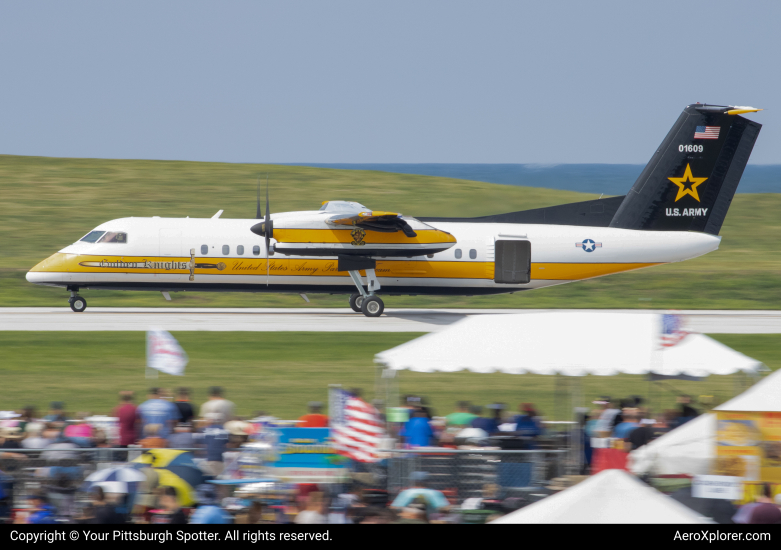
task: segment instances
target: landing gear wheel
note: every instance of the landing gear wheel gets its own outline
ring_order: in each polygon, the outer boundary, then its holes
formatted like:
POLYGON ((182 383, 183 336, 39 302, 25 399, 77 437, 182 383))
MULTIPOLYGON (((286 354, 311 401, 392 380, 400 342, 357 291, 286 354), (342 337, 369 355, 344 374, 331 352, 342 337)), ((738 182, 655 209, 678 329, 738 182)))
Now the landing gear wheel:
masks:
POLYGON ((361 306, 361 310, 364 315, 368 317, 379 317, 383 313, 384 309, 384 303, 379 297, 375 296, 370 296, 364 299, 361 306))
POLYGON ((350 296, 349 303, 352 310, 360 314, 362 311, 361 307, 364 300, 363 295, 355 293, 350 296))
POLYGON ((82 312, 86 309, 87 305, 87 301, 82 297, 77 295, 69 299, 71 309, 75 312, 82 312))

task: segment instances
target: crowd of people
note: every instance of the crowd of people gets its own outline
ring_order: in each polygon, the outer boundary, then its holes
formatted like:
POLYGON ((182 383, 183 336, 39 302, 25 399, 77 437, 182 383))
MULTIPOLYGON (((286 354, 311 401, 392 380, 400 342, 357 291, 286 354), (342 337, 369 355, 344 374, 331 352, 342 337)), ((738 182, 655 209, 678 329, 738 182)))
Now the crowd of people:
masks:
MULTIPOLYGON (((60 464, 49 470, 49 486, 27 491, 24 500, 13 487, 16 478, 0 471, 0 520, 22 523, 52 523, 65 521, 90 524, 153 523, 462 523, 477 509, 497 517, 523 505, 517 498, 500 499, 498 486, 485 486, 483 497, 459 502, 456 497, 426 486, 426 472, 415 472, 410 478, 410 486, 396 495, 359 484, 294 484, 279 493, 276 500, 238 498, 225 488, 206 483, 196 486, 195 499, 186 506, 180 489, 161 483, 152 467, 144 470, 146 478, 131 501, 128 493, 114 492, 98 484, 83 487, 78 464, 62 462, 92 453, 92 461, 114 462, 128 460, 128 453, 146 449, 191 449, 206 480, 222 475, 226 465, 252 437, 258 424, 236 415, 236 406, 224 396, 223 388, 213 387, 200 407, 194 405, 187 387, 173 392, 153 387, 138 406, 132 392, 120 392, 118 405, 112 410, 113 430, 105 429, 86 413, 67 415, 63 402, 52 402, 48 414, 39 417, 34 407, 27 407, 0 421, 0 468, 18 468, 34 456, 60 464), (61 495, 70 491, 71 495, 82 490, 80 504, 63 515, 61 495)), ((408 448, 500 445, 511 439, 515 448, 535 448, 548 434, 541 414, 532 403, 520 403, 515 412, 500 402, 481 407, 460 400, 451 414, 436 417, 424 397, 406 396, 403 401, 406 412, 388 424, 400 445, 408 448)), ((678 408, 654 419, 641 397, 634 396, 617 401, 605 396, 594 401, 595 409, 581 416, 586 474, 591 460, 590 442, 596 437, 622 441, 627 452, 698 416, 689 396, 680 396, 678 408)), ((750 523, 781 521, 781 513, 768 492, 738 513, 734 521, 750 523)), ((309 402, 308 411, 295 422, 300 427, 322 428, 330 426, 321 402, 309 402)))

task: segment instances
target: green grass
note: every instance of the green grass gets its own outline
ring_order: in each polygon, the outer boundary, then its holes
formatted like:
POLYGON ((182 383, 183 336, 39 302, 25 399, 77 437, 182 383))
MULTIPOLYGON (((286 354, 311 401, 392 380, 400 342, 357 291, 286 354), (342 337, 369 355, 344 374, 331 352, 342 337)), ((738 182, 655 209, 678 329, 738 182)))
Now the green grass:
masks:
MULTIPOLYGON (((42 411, 54 400, 64 400, 69 411, 108 414, 115 405, 118 391, 132 390, 142 397, 150 385, 173 388, 183 385, 193 388, 195 402, 199 404, 205 400, 207 387, 214 385, 224 386, 227 397, 237 404, 239 415, 250 415, 261 409, 283 418, 296 418, 305 412, 307 402, 313 400, 327 401, 327 385, 332 384, 363 388, 366 399, 375 397, 374 354, 419 336, 413 333, 322 333, 178 332, 174 334, 191 358, 184 378, 161 374, 158 380, 145 380, 145 336, 143 332, 0 332, 0 379, 3 385, 0 410, 17 409, 32 403, 42 411)), ((398 393, 427 396, 438 415, 451 412, 454 401, 465 399, 477 404, 533 402, 549 417, 566 418, 571 401, 568 396, 560 398, 558 411, 554 406, 555 376, 460 373, 434 374, 403 372, 398 375, 398 393)), ((581 381, 585 404, 604 394, 618 397, 649 394, 649 383, 639 376, 620 375, 611 377, 586 377, 581 381)), ((781 340, 775 335, 718 335, 716 339, 764 363, 774 370, 781 367, 781 340)), ((701 382, 670 381, 665 385, 693 395, 713 395, 716 404, 729 399, 744 376, 713 376, 701 382)), ((651 405, 657 410, 674 406, 674 393, 656 386, 653 391, 651 405)), ((572 379, 561 377, 565 386, 572 379)))
MULTIPOLYGON (((401 212, 414 216, 478 216, 590 199, 595 196, 563 191, 507 186, 442 178, 375 172, 267 165, 131 160, 66 159, 37 157, 0 156, 0 196, 3 202, 3 214, 0 218, 0 306, 66 306, 64 290, 33 286, 24 280, 25 272, 42 259, 73 242, 95 226, 110 219, 129 216, 207 217, 224 208, 224 217, 254 217, 256 178, 269 173, 273 212, 318 209, 322 200, 339 199, 355 200, 374 208, 401 212)), ((492 297, 388 297, 388 307, 629 308, 781 309, 781 256, 778 251, 781 240, 781 194, 761 195, 737 195, 721 233, 724 238, 720 250, 695 260, 530 292, 492 297)), ((175 306, 307 307, 298 296, 252 294, 181 293, 173 296, 175 306)), ((169 306, 158 293, 99 291, 84 292, 91 306, 169 306)), ((312 294, 312 307, 346 306, 346 298, 312 294)))

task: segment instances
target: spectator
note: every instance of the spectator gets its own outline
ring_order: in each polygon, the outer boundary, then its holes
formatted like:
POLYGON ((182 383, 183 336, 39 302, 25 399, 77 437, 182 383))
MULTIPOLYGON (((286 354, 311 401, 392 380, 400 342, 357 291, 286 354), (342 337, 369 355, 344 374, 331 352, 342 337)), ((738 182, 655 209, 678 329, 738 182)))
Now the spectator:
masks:
POLYGON ((478 416, 470 412, 470 403, 467 401, 459 401, 456 405, 456 411, 446 416, 446 422, 447 426, 465 427, 470 426, 472 420, 478 416))
POLYGON ((313 401, 308 403, 309 413, 298 418, 301 422, 297 424, 297 427, 310 428, 321 428, 328 427, 328 417, 321 413, 323 405, 321 402, 313 401))
POLYGON ((55 524, 55 510, 49 503, 44 494, 40 493, 34 493, 27 498, 30 506, 29 513, 26 520, 26 523, 31 524, 55 524))
POLYGON ((31 405, 27 405, 22 411, 21 417, 19 418, 17 426, 21 429, 23 434, 26 430, 27 424, 35 421, 36 412, 36 408, 31 405))
POLYGON ((178 423, 173 434, 170 435, 168 439, 168 447, 176 449, 183 449, 194 448, 195 444, 191 426, 189 423, 178 423))
POLYGON ((94 486, 91 491, 91 498, 93 506, 92 514, 94 519, 89 523, 100 524, 118 525, 125 523, 125 519, 116 511, 115 507, 107 502, 103 488, 99 486, 94 486))
POLYGON ((130 445, 135 444, 138 439, 138 417, 137 408, 133 403, 133 392, 129 391, 123 391, 119 393, 120 403, 113 411, 113 416, 118 418, 119 437, 118 446, 124 448, 130 445))
POLYGON ((26 425, 26 432, 27 436, 21 441, 21 446, 26 449, 44 449, 53 441, 42 436, 45 425, 40 422, 31 422, 26 425))
POLYGON ((171 431, 175 423, 179 418, 179 410, 174 404, 167 400, 161 399, 159 388, 150 388, 148 399, 137 408, 137 414, 141 421, 142 427, 141 426, 142 433, 146 433, 143 429, 150 424, 159 424, 160 426, 157 435, 162 438, 167 438, 171 431))
POLYGON ((777 505, 773 502, 772 488, 769 483, 764 483, 762 494, 756 498, 756 506, 751 508, 747 524, 781 524, 781 511, 777 505))
POLYGON ((58 401, 50 402, 50 414, 43 418, 48 422, 66 422, 67 418, 64 411, 65 406, 63 402, 58 401))
POLYGON ((80 446, 87 447, 90 445, 90 439, 92 436, 92 427, 86 420, 90 415, 85 412, 78 412, 76 422, 65 427, 63 434, 65 437, 71 439, 80 446))
POLYGON ((187 524, 187 518, 180 506, 176 489, 174 487, 166 486, 161 488, 161 493, 159 497, 159 502, 162 509, 162 513, 156 515, 153 523, 168 524, 187 524))
POLYGON ((494 417, 494 413, 495 409, 490 406, 485 409, 485 416, 479 416, 470 423, 471 428, 477 428, 482 430, 489 435, 498 431, 498 424, 494 417))
POLYGON ((625 420, 619 424, 614 429, 613 434, 615 438, 624 439, 628 438, 630 433, 634 430, 639 427, 639 419, 637 409, 624 409, 624 415, 625 420))
POLYGON ((678 396, 677 401, 679 405, 679 412, 678 417, 675 423, 675 428, 693 419, 699 415, 699 413, 695 408, 691 406, 691 396, 685 394, 678 396))
POLYGON ((411 417, 407 422, 404 427, 401 435, 405 437, 407 444, 414 447, 423 447, 432 445, 434 443, 433 438, 434 434, 425 412, 419 408, 412 409, 411 417))
POLYGON ((521 414, 514 417, 515 425, 515 430, 519 435, 529 437, 536 437, 542 434, 543 432, 538 419, 538 414, 531 403, 522 403, 519 408, 521 414))
POLYGON ((198 506, 190 518, 189 524, 228 524, 232 523, 232 519, 230 515, 221 508, 217 503, 217 494, 216 489, 213 485, 207 484, 203 484, 196 487, 198 506))
POLYGON ((213 413, 219 415, 218 421, 221 425, 233 418, 235 407, 233 403, 222 396, 223 392, 221 387, 214 386, 210 388, 208 401, 201 406, 200 413, 201 417, 206 418, 206 415, 213 413))
POLYGON ((167 448, 167 440, 159 435, 161 428, 161 424, 149 424, 144 427, 144 439, 140 440, 139 445, 143 448, 148 449, 167 448))
POLYGON ((20 427, 4 427, 0 432, 0 449, 5 450, 13 450, 22 449, 21 440, 23 436, 20 427))
POLYGON ((610 397, 602 397, 592 402, 600 407, 599 417, 595 427, 596 437, 609 437, 616 423, 617 418, 621 411, 613 406, 610 397))
POLYGON ((178 389, 178 398, 174 403, 178 410, 180 415, 180 422, 190 424, 194 416, 193 406, 190 402, 190 392, 188 388, 182 387, 178 389))
POLYGON ((324 505, 323 493, 315 491, 308 494, 306 508, 297 515, 295 519, 295 524, 321 524, 326 523, 326 518, 323 513, 324 505))
POLYGON ((217 476, 222 473, 224 468, 223 457, 229 438, 229 432, 223 428, 220 421, 221 416, 218 412, 207 413, 205 418, 207 425, 202 434, 195 434, 195 436, 204 441, 206 449, 206 469, 209 474, 217 476))

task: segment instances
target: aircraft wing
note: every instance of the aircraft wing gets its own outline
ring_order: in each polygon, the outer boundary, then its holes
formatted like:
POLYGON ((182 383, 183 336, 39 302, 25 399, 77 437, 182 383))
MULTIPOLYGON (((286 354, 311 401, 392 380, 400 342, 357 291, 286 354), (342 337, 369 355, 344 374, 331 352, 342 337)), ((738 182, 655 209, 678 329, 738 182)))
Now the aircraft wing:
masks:
POLYGON ((381 211, 365 211, 357 213, 353 212, 333 215, 325 221, 329 224, 336 225, 357 226, 366 230, 391 233, 401 231, 408 237, 416 237, 417 235, 410 225, 404 220, 401 214, 397 213, 381 211))

